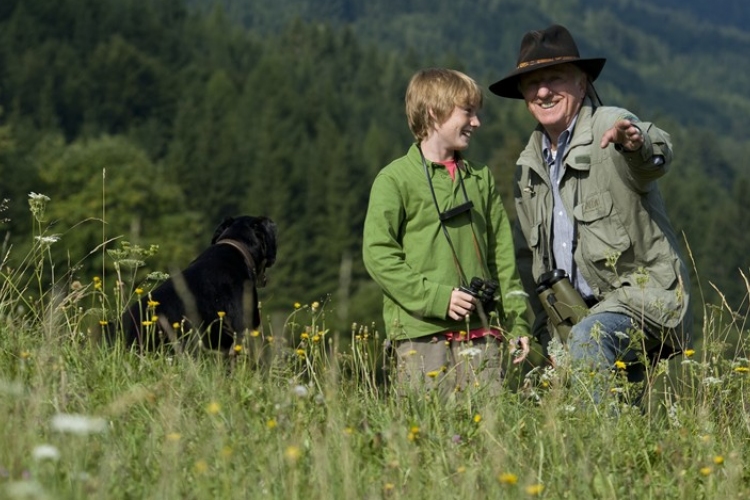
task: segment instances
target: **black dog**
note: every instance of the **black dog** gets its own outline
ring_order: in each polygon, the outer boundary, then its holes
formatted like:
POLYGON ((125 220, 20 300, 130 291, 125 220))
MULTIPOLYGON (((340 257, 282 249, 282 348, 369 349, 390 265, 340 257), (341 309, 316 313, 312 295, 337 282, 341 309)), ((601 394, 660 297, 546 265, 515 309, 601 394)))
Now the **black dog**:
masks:
POLYGON ((265 269, 275 263, 277 246, 275 222, 266 217, 241 216, 226 219, 217 227, 211 241, 212 245, 202 253, 185 269, 165 282, 126 310, 122 317, 122 332, 126 345, 138 344, 142 349, 151 350, 165 342, 183 340, 183 336, 192 330, 192 338, 200 338, 204 347, 225 352, 230 349, 237 335, 260 326, 257 287, 265 286, 265 269))

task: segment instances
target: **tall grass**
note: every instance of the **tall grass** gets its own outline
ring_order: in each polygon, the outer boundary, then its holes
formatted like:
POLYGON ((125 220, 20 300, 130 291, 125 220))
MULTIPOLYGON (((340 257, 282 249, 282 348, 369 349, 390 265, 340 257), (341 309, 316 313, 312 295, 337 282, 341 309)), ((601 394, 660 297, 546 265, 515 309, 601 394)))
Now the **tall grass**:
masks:
POLYGON ((591 402, 588 373, 574 373, 567 384, 560 383, 560 375, 542 367, 508 370, 508 391, 492 399, 478 386, 446 398, 426 392, 398 395, 383 381, 380 334, 368 326, 353 325, 350 332, 329 332, 326 327, 327 304, 304 304, 290 310, 282 329, 274 332, 267 322, 259 332, 253 332, 227 356, 165 352, 142 355, 118 346, 101 346, 92 336, 100 319, 115 315, 133 293, 117 281, 122 298, 110 297, 101 280, 43 286, 52 266, 44 246, 60 242, 38 238, 28 258, 13 271, 6 256, 0 279, 0 498, 157 498, 161 499, 246 498, 741 498, 750 496, 750 395, 748 391, 747 310, 731 311, 728 303, 706 304, 701 347, 648 373, 649 396, 641 409, 629 406, 621 395, 624 374, 611 375, 612 396, 599 406, 591 402))

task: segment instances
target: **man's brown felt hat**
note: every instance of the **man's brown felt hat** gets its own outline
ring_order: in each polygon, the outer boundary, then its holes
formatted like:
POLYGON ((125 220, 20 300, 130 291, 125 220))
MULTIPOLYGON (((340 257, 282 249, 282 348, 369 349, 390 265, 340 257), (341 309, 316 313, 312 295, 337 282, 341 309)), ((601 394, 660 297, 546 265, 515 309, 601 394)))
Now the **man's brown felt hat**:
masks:
POLYGON ((558 25, 553 25, 543 30, 537 31, 531 31, 525 34, 522 40, 516 68, 505 77, 489 86, 490 91, 498 96, 519 99, 524 99, 518 88, 518 80, 521 75, 543 68, 566 63, 573 63, 580 67, 589 77, 593 81, 598 77, 606 61, 606 58, 595 58, 581 59, 577 46, 571 34, 565 27, 558 25))

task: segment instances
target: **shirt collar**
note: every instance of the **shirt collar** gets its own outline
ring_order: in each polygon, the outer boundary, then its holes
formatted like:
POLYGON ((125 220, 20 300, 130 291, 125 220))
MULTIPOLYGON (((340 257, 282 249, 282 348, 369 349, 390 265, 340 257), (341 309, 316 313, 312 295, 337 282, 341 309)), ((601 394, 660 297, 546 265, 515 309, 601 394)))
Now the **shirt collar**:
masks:
MULTIPOLYGON (((557 146, 557 157, 564 154, 572 139, 573 135, 573 131, 577 122, 578 114, 577 114, 572 121, 568 128, 559 136, 557 146)), ((551 140, 547 132, 543 130, 542 139, 543 157, 548 164, 552 162, 551 140)))
MULTIPOLYGON (((463 177, 475 175, 475 173, 461 154, 460 152, 456 152, 454 157, 457 161, 463 177)), ((416 162, 422 168, 422 158, 417 143, 414 142, 407 153, 408 158, 416 162)), ((427 164, 430 168, 432 176, 437 169, 446 169, 445 165, 433 162, 425 158, 427 164)))

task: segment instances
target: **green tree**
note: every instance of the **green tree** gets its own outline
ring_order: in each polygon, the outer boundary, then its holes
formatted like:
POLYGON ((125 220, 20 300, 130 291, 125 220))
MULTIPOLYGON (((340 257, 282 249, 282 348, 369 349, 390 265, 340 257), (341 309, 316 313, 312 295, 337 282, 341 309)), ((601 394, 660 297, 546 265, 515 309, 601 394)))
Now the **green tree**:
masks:
POLYGON ((40 175, 45 184, 43 192, 51 198, 48 210, 49 232, 61 236, 62 244, 53 249, 58 262, 70 261, 71 266, 67 271, 89 278, 102 272, 104 261, 102 243, 108 248, 118 247, 118 239, 147 247, 154 243, 162 249, 151 264, 154 268, 169 272, 186 264, 200 247, 209 243, 209 238, 195 232, 197 216, 186 210, 183 194, 176 185, 165 176, 161 168, 152 162, 142 150, 122 137, 104 136, 100 138, 78 141, 66 146, 59 136, 50 136, 40 144, 35 157, 40 166, 40 175))

